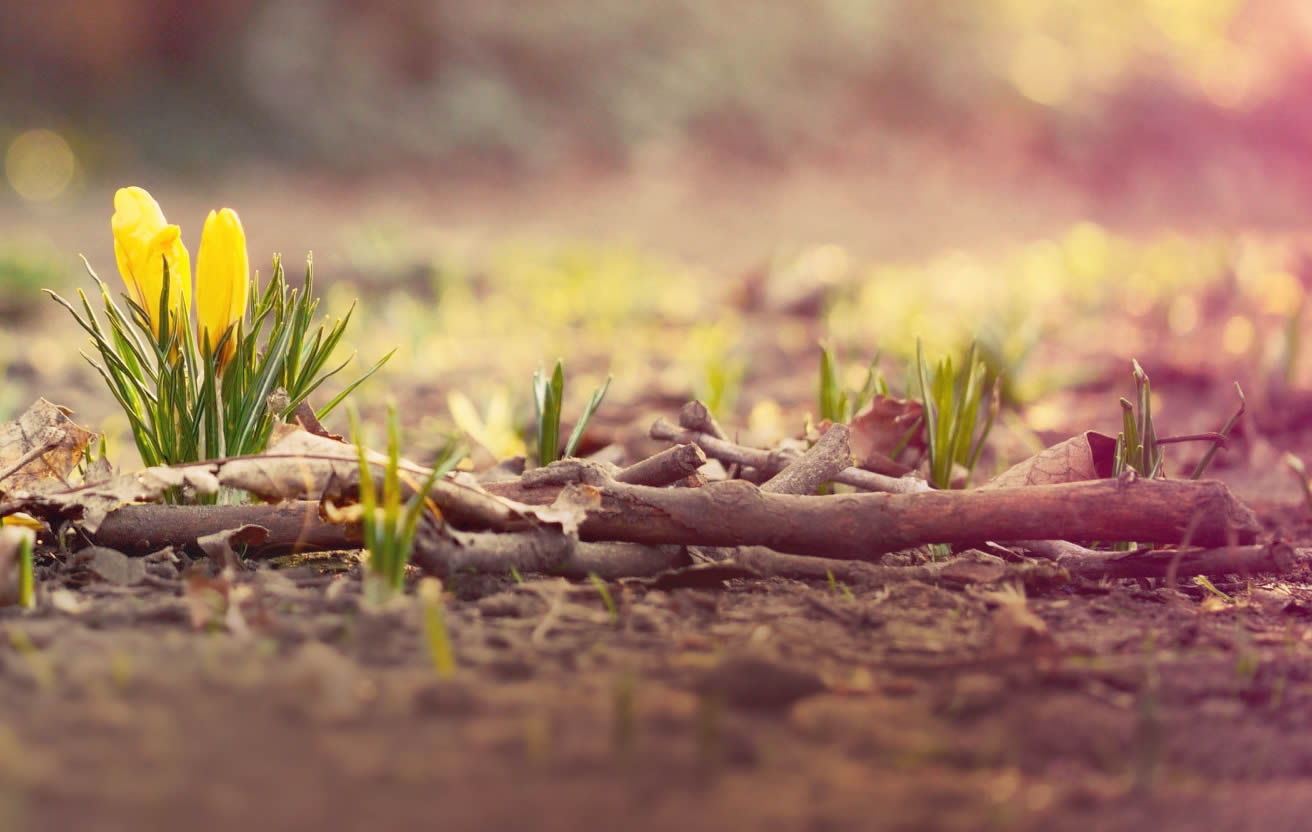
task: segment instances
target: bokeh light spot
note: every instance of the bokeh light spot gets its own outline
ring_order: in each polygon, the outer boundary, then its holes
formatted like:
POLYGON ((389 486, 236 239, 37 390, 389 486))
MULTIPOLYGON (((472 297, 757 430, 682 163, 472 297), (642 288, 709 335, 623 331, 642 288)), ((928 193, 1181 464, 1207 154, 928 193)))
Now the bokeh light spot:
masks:
POLYGON ((61 195, 72 181, 75 170, 75 155, 66 140, 54 131, 46 129, 33 129, 20 134, 10 144, 5 155, 5 175, 11 186, 18 195, 27 201, 49 201, 61 195))
POLYGON ((1250 319, 1241 315, 1234 315, 1226 322, 1222 334, 1222 345, 1224 350, 1231 354, 1240 355, 1246 353, 1252 348, 1256 335, 1254 325, 1250 319))
POLYGON ((1167 314, 1168 326, 1174 335, 1184 335, 1190 332, 1196 327, 1198 320, 1198 306, 1194 296, 1187 294, 1176 297, 1171 303, 1167 314))
POLYGON ((1273 271, 1263 275, 1259 282, 1257 292, 1261 300, 1261 308, 1264 313, 1284 317, 1292 316, 1301 305, 1303 296, 1303 286, 1295 276, 1286 271, 1273 271))
POLYGON ((1062 43, 1047 35, 1032 33, 1024 38, 1013 53, 1010 68, 1011 81, 1021 95, 1037 103, 1053 107, 1068 98, 1072 85, 1070 52, 1062 43))

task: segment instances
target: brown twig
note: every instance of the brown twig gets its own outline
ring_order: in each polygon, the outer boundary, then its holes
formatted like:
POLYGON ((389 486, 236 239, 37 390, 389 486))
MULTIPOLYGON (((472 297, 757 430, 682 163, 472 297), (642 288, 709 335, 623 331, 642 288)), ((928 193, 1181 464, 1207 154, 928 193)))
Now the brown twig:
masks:
POLYGON ((535 572, 555 574, 570 578, 583 578, 593 573, 604 579, 653 575, 674 567, 687 565, 690 561, 683 546, 657 546, 617 542, 581 543, 571 536, 534 531, 509 534, 485 533, 455 533, 428 540, 417 541, 412 562, 425 570, 442 577, 465 570, 483 573, 508 573, 512 568, 524 573, 535 572))
POLYGON ((170 506, 150 504, 127 505, 110 512, 91 539, 94 543, 124 552, 145 554, 169 546, 186 547, 195 545, 197 538, 216 532, 248 525, 258 525, 269 530, 268 541, 258 549, 259 555, 270 556, 287 552, 324 551, 358 547, 360 542, 349 540, 344 527, 323 523, 318 517, 318 503, 311 501, 296 501, 272 505, 210 506, 170 506))
POLYGON ((833 424, 820 438, 817 442, 800 457, 790 463, 760 487, 762 492, 780 494, 814 494, 821 485, 832 480, 851 465, 852 458, 849 443, 849 430, 845 425, 833 424))
MULTIPOLYGON (((649 431, 651 438, 665 441, 697 444, 708 456, 721 461, 759 469, 765 476, 774 476, 797 457, 789 454, 742 446, 708 434, 676 427, 663 418, 658 418, 649 431)), ((915 493, 929 490, 928 483, 915 477, 890 477, 850 466, 832 477, 832 481, 868 490, 895 493, 915 493)))
POLYGON ((698 400, 694 400, 687 403, 681 408, 678 419, 679 425, 687 430, 703 433, 720 440, 727 440, 727 435, 716 421, 705 404, 698 400))
MULTIPOLYGON (((1203 545, 1221 545, 1232 528, 1243 544, 1253 542, 1260 527, 1254 514, 1234 498, 1223 484, 1212 481, 1134 481, 1099 480, 1065 484, 970 491, 936 491, 920 494, 853 494, 822 497, 770 494, 742 481, 714 483, 698 489, 657 489, 613 483, 596 487, 602 502, 579 527, 582 539, 721 546, 760 544, 787 553, 876 561, 882 554, 930 542, 967 543, 985 539, 1122 539, 1168 543, 1177 543, 1196 510, 1204 515, 1194 538, 1203 545)), ((524 493, 525 502, 551 502, 551 488, 537 498, 524 493)))
POLYGON ((667 449, 655 455, 619 471, 614 477, 617 482, 639 485, 664 486, 679 482, 694 473, 708 461, 705 454, 696 444, 680 444, 667 449))
POLYGON ((1186 550, 1153 550, 1130 552, 1100 552, 1088 550, 1081 554, 1068 554, 1058 559, 1056 563, 1074 575, 1091 579, 1165 577, 1169 572, 1181 576, 1270 573, 1282 574, 1291 570, 1298 559, 1306 556, 1306 550, 1297 551, 1287 543, 1275 543, 1270 545, 1222 546, 1217 548, 1186 550))

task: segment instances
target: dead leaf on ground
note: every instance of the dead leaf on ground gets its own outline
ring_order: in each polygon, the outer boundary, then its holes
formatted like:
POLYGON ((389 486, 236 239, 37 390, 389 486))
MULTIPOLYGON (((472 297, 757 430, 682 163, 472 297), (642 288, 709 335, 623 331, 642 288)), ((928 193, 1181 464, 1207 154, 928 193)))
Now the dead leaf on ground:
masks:
POLYGON ((1094 431, 1085 432, 1052 446, 1004 471, 980 487, 985 488, 998 488, 1056 484, 1110 478, 1112 474, 1116 439, 1094 431))
POLYGON ((912 469, 892 459, 904 444, 906 448, 918 453, 924 450, 924 432, 916 428, 908 440, 907 436, 922 418, 924 405, 912 400, 877 396, 848 423, 851 431, 849 442, 851 451, 860 467, 891 476, 901 476, 912 469))
MULTIPOLYGON (((218 476, 221 485, 249 491, 267 500, 316 499, 354 489, 358 480, 358 453, 355 445, 292 427, 275 434, 267 450, 260 456, 230 459, 220 466, 218 476)), ((432 469, 402 458, 398 466, 403 476, 420 483, 432 469)), ((385 455, 370 451, 367 458, 381 466, 387 462, 385 455)))
POLYGON ((237 637, 249 637, 251 633, 241 609, 243 602, 251 598, 253 591, 249 585, 236 585, 228 576, 230 571, 226 570, 221 576, 213 577, 199 573, 193 573, 187 576, 183 584, 183 595, 189 612, 192 625, 195 629, 225 629, 237 637))
POLYGON ((91 535, 96 532, 109 512, 129 503, 159 501, 169 489, 182 488, 199 493, 213 493, 217 488, 214 465, 189 465, 176 468, 159 466, 134 474, 121 475, 103 482, 63 491, 42 493, 16 492, 9 497, 23 504, 23 508, 35 514, 45 516, 52 514, 79 521, 81 528, 91 535))
POLYGON ((241 565, 241 558, 235 547, 258 546, 267 541, 269 530, 263 526, 248 524, 235 529, 229 529, 198 537, 196 543, 208 557, 222 568, 238 569, 241 565))
POLYGON ((103 547, 89 547, 78 552, 78 558, 86 563, 88 570, 99 579, 115 585, 128 586, 141 582, 146 577, 146 566, 140 559, 132 558, 114 549, 103 547))
POLYGON ((0 493, 19 491, 46 491, 66 486, 65 477, 74 469, 96 434, 79 426, 69 418, 70 411, 39 398, 19 419, 0 426, 0 493))

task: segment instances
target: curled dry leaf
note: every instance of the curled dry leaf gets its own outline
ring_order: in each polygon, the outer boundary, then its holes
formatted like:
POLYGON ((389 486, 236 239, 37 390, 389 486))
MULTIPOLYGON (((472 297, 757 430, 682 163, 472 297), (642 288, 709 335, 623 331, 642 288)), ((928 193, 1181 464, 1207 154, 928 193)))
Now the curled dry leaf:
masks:
POLYGON ((1038 485, 1048 485, 1108 478, 1112 476, 1116 439, 1094 431, 1087 431, 1048 448, 1000 473, 980 488, 999 488, 1038 485))
POLYGON ((268 539, 268 528, 253 524, 248 524, 240 527, 198 537, 196 542, 206 556, 223 568, 241 568, 241 559, 236 550, 236 546, 260 546, 268 539))
POLYGON ((925 447, 923 430, 914 429, 923 416, 923 406, 920 402, 883 396, 877 396, 850 421, 850 447, 859 467, 891 476, 902 476, 912 469, 892 459, 904 447, 918 453, 922 453, 925 447))
POLYGON ((37 492, 66 487, 65 478, 76 466, 95 434, 75 424, 69 417, 70 411, 39 398, 19 419, 0 425, 0 494, 20 491, 37 492))

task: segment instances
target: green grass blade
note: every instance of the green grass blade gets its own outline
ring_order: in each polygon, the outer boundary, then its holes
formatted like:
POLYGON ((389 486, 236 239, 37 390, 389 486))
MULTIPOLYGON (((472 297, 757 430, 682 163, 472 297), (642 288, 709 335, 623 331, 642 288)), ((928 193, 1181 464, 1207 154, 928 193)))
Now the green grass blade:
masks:
POLYGON ((583 435, 588 423, 602 402, 613 378, 608 374, 607 380, 600 389, 594 391, 583 413, 573 429, 566 443, 563 456, 572 458, 583 435))

